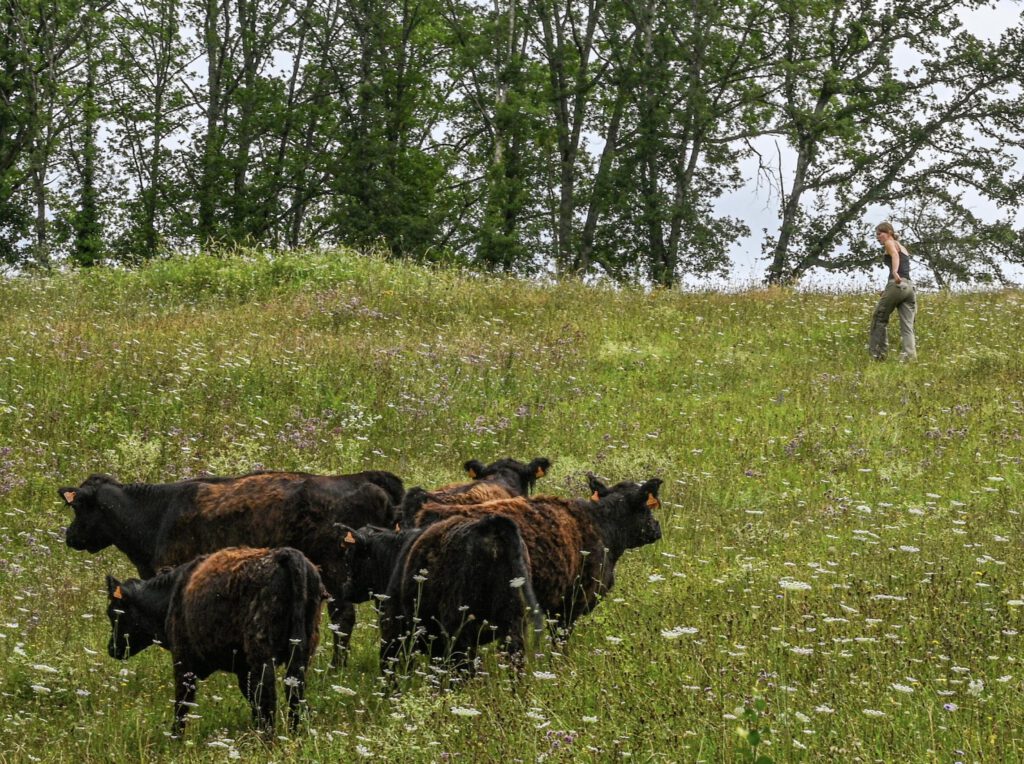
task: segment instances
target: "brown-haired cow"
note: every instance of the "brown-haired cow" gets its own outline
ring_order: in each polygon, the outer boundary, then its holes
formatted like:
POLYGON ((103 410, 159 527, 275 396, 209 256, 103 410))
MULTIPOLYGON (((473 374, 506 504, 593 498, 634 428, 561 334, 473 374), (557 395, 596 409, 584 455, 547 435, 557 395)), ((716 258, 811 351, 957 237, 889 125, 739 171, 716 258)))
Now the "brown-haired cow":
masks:
POLYGON ((528 552, 515 523, 498 515, 476 518, 453 516, 423 529, 391 530, 368 526, 346 535, 346 566, 350 575, 344 595, 353 601, 365 601, 375 594, 380 595, 381 673, 394 672, 394 662, 403 654, 423 651, 435 658, 450 660, 457 670, 473 670, 478 646, 499 639, 517 670, 522 667, 528 619, 537 633, 543 630, 543 616, 532 587, 528 552))
POLYGON ((406 496, 401 512, 401 522, 404 527, 411 527, 414 522, 413 515, 420 505, 426 502, 445 504, 476 504, 488 501, 530 495, 538 478, 544 477, 551 467, 550 459, 538 457, 528 463, 523 463, 511 458, 502 458, 488 465, 474 459, 465 462, 464 468, 472 481, 465 483, 454 483, 429 491, 419 487, 411 489, 406 496))
POLYGON ((75 514, 65 536, 69 548, 95 553, 113 544, 128 557, 143 578, 151 577, 162 567, 182 564, 197 556, 230 546, 277 547, 291 546, 301 551, 320 567, 327 589, 333 598, 328 605, 334 633, 333 664, 343 661, 355 617, 354 606, 339 597, 342 584, 340 525, 390 524, 404 492, 401 480, 389 472, 371 471, 339 476, 319 476, 306 473, 268 471, 237 477, 200 478, 165 484, 122 484, 108 476, 93 475, 77 487, 60 488, 58 493, 75 514))
POLYGON ((541 607, 567 635, 576 620, 593 609, 614 584, 615 565, 625 550, 653 543, 661 538, 660 525, 653 512, 660 507, 658 494, 662 480, 655 478, 642 484, 620 483, 603 496, 595 495, 587 499, 569 500, 547 496, 498 500, 476 505, 423 504, 415 514, 415 525, 425 527, 455 515, 477 518, 493 515, 506 517, 515 522, 528 549, 533 587, 541 607))
POLYGON ((285 666, 285 692, 289 702, 291 727, 296 727, 304 694, 306 670, 319 641, 319 622, 322 600, 327 596, 316 568, 301 552, 290 548, 271 549, 227 548, 170 569, 148 580, 132 579, 122 582, 108 575, 108 611, 112 632, 107 651, 113 658, 124 660, 153 644, 159 644, 172 653, 176 691, 173 734, 181 734, 189 709, 195 705, 196 682, 219 670, 236 673, 240 689, 251 704, 254 720, 265 729, 272 728, 276 707, 275 665, 285 666))

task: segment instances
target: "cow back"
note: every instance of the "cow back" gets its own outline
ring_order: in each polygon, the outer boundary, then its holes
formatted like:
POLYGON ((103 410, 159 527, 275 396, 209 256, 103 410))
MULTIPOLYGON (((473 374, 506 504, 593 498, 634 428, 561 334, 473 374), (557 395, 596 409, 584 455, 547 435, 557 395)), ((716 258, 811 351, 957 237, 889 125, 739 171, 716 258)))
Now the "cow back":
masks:
POLYGON ((527 549, 534 591, 542 608, 549 613, 561 612, 567 597, 571 599, 585 568, 592 568, 589 558, 603 550, 595 527, 570 502, 554 497, 539 496, 531 499, 521 498, 508 499, 473 505, 457 505, 425 504, 416 516, 416 524, 424 527, 454 516, 477 518, 496 515, 511 519, 516 525, 527 549))

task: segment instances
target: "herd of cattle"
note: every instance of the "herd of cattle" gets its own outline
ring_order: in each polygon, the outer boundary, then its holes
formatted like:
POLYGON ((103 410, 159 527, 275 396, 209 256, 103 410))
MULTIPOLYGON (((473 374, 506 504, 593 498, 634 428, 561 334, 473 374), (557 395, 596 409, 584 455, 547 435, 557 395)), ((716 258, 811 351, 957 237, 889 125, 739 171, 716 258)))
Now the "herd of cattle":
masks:
POLYGON ((591 475, 589 498, 573 500, 531 495, 536 481, 550 469, 550 460, 539 457, 527 464, 505 458, 488 465, 472 459, 464 465, 471 480, 431 490, 404 488, 402 480, 389 472, 372 471, 336 476, 266 471, 238 477, 197 478, 168 484, 123 484, 99 474, 58 492, 75 514, 66 534, 67 546, 94 554, 112 545, 128 556, 141 578, 121 581, 107 575, 110 656, 122 660, 155 643, 172 652, 176 691, 174 732, 180 734, 195 697, 196 682, 216 671, 233 672, 261 727, 271 728, 276 710, 275 666, 285 666, 285 690, 292 724, 297 724, 304 695, 306 669, 318 644, 321 607, 326 599, 334 641, 332 666, 344 663, 358 602, 379 599, 381 672, 394 678, 398 658, 416 651, 450 661, 457 670, 473 670, 477 646, 498 639, 515 667, 521 667, 526 640, 548 624, 561 640, 613 585, 615 564, 625 550, 656 542, 662 533, 652 511, 659 508, 660 479, 607 485, 591 475))

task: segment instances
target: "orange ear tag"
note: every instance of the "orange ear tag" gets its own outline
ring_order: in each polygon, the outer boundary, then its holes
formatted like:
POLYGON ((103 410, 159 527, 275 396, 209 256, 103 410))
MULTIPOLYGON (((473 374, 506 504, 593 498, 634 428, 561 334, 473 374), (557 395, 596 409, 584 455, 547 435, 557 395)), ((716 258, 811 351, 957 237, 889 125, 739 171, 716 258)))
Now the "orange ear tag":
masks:
POLYGON ((661 504, 657 497, 650 493, 646 502, 646 506, 651 509, 656 509, 660 508, 661 504))
POLYGON ((72 504, 76 497, 76 492, 72 491, 64 492, 63 496, 65 500, 68 504, 72 504))
POLYGON ((123 594, 120 585, 118 585, 112 594, 113 599, 123 599, 123 594))
POLYGON ((471 468, 467 470, 467 472, 470 478, 474 480, 477 478, 477 474, 475 470, 476 469, 471 468))
POLYGON ((543 467, 538 467, 536 471, 536 477, 539 478, 544 477, 546 473, 543 467))
POLYGON ((596 503, 600 501, 600 497, 599 492, 595 490, 591 497, 590 497, 592 502, 596 503))
POLYGON ((344 538, 345 543, 351 544, 355 544, 356 540, 354 536, 350 530, 344 538))
POLYGON ((394 531, 396 532, 400 532, 401 530, 400 524, 398 523, 396 523, 394 527, 394 531))

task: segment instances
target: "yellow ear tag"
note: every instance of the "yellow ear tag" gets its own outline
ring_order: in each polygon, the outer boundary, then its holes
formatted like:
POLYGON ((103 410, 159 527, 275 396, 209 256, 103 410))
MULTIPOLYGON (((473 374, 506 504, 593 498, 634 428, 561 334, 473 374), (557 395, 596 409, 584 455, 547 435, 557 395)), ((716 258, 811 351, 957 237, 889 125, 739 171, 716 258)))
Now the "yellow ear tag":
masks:
POLYGON ((476 469, 471 468, 467 470, 467 472, 470 478, 475 480, 477 478, 477 474, 475 470, 476 469))
POLYGON ((351 531, 347 533, 344 539, 345 543, 350 544, 355 544, 356 540, 354 536, 351 531))
POLYGON ((646 506, 651 509, 656 509, 660 508, 661 504, 657 497, 650 493, 646 502, 646 506))
POLYGON ((595 490, 591 497, 591 501, 596 503, 600 501, 600 497, 599 492, 595 490))
POLYGON ((118 584, 111 596, 115 599, 123 599, 123 595, 121 587, 118 584))
POLYGON ((398 523, 396 523, 394 527, 394 531, 396 532, 400 532, 401 530, 400 524, 398 523))
POLYGON ((76 492, 72 491, 68 491, 63 493, 63 497, 68 504, 72 504, 76 497, 76 492))
POLYGON ((536 471, 536 477, 539 478, 544 477, 546 473, 543 467, 538 467, 536 471))

